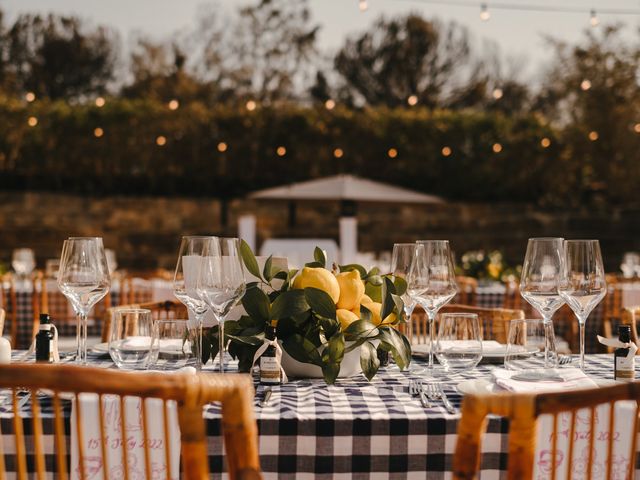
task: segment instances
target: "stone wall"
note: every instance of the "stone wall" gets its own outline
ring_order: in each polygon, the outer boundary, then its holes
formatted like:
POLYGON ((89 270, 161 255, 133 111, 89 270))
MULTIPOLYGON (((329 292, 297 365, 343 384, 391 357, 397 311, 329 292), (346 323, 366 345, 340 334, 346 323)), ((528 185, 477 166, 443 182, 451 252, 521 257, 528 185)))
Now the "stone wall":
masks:
MULTIPOLYGON (((227 223, 223 226, 223 209, 219 200, 207 199, 148 197, 99 197, 91 198, 59 194, 0 192, 0 261, 8 264, 13 247, 28 246, 36 249, 39 265, 44 265, 44 259, 58 257, 63 240, 70 235, 96 235, 104 237, 105 245, 116 250, 120 265, 131 268, 173 267, 181 234, 208 233, 231 236, 236 234, 238 216, 251 212, 257 216, 258 244, 271 237, 338 238, 339 203, 300 203, 297 208, 297 221, 294 227, 288 226, 289 210, 287 202, 259 202, 237 199, 227 206, 227 223)), ((362 204, 358 206, 360 250, 380 252, 391 249, 393 243, 411 241, 420 238, 449 238, 457 253, 473 249, 502 249, 511 263, 522 262, 528 236, 564 236, 568 238, 598 238, 602 241, 603 253, 609 269, 616 269, 624 250, 640 249, 640 211, 617 210, 605 212, 542 211, 532 206, 513 204, 449 204, 423 206, 362 204)))

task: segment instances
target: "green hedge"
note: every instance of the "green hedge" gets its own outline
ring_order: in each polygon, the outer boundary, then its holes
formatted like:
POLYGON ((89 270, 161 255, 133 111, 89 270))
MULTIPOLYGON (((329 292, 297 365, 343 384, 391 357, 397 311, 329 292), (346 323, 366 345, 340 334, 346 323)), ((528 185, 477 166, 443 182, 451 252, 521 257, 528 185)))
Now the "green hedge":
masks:
POLYGON ((30 104, 13 99, 0 99, 0 188, 46 190, 96 194, 157 194, 203 196, 227 198, 243 195, 255 189, 338 173, 352 173, 460 200, 503 200, 560 203, 571 190, 571 181, 563 177, 562 145, 557 135, 535 116, 508 118, 498 113, 432 111, 422 108, 389 110, 384 108, 359 111, 285 105, 248 111, 242 107, 223 105, 212 109, 195 102, 172 111, 164 104, 146 100, 107 99, 105 107, 40 101, 30 104), (551 138, 551 147, 544 149, 539 142, 544 137, 551 138), (158 146, 155 139, 161 135, 167 137, 166 145, 158 146), (491 151, 495 142, 503 145, 500 154, 491 151), (35 128, 28 125, 30 115, 39 119, 35 128), (282 158, 275 152, 278 145, 287 148, 282 158), (223 141, 229 147, 222 154, 216 147, 223 141), (103 128, 104 134, 100 139, 94 136, 95 128, 103 128), (397 158, 390 158, 387 153, 390 148, 398 150, 397 158), (343 149, 343 158, 334 158, 335 148, 343 149), (447 158, 441 153, 446 145, 452 150, 447 158))

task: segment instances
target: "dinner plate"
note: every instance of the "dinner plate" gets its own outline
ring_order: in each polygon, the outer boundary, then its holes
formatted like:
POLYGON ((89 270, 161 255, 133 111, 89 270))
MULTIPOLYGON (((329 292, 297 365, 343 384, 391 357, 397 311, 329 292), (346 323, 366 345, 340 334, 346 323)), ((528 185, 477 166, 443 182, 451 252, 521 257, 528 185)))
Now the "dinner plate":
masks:
MULTIPOLYGON (((472 379, 461 382, 457 386, 457 390, 464 395, 472 394, 475 395, 503 392, 509 392, 507 390, 487 379, 472 379)), ((614 380, 608 379, 592 378, 595 383, 600 387, 604 387, 614 385, 618 383, 614 380)))
POLYGON ((109 346, 108 342, 103 342, 105 343, 100 343, 92 346, 89 350, 93 353, 108 354, 109 352, 109 346))
MULTIPOLYGON (((493 348, 491 350, 483 352, 481 363, 503 363, 506 355, 506 345, 501 345, 500 348, 491 347, 493 348)), ((427 358, 429 353, 429 344, 421 344, 419 345, 412 345, 412 356, 416 358, 427 358)), ((529 349, 518 353, 520 355, 532 355, 540 350, 536 347, 529 347, 529 349)))

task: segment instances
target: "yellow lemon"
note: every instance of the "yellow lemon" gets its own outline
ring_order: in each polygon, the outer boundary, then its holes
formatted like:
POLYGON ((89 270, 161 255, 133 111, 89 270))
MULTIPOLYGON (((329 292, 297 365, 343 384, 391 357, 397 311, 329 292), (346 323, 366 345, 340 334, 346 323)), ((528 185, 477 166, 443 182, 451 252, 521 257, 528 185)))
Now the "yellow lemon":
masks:
POLYGON ((303 289, 309 287, 317 288, 327 293, 332 299, 334 303, 337 303, 340 295, 340 288, 336 277, 329 271, 323 268, 318 268, 304 267, 294 280, 293 285, 293 289, 303 289))
POLYGON ((364 294, 363 295, 360 301, 361 306, 362 305, 366 305, 368 303, 373 303, 373 301, 368 295, 364 294))
POLYGON ((338 309, 336 312, 337 319, 340 321, 341 327, 343 331, 352 323, 357 320, 359 320, 359 316, 349 310, 343 309, 338 309))
POLYGON ((337 280, 340 288, 340 295, 336 306, 340 309, 352 310, 359 305, 365 290, 364 284, 361 279, 360 274, 357 270, 353 270, 354 271, 340 273, 335 276, 337 280))
POLYGON ((361 314, 360 305, 357 305, 356 307, 350 310, 353 313, 360 318, 361 314))
POLYGON ((362 302, 362 305, 371 311, 371 321, 374 325, 378 326, 383 325, 389 325, 396 321, 396 316, 394 313, 390 313, 383 321, 380 317, 382 304, 374 301, 366 304, 362 302))

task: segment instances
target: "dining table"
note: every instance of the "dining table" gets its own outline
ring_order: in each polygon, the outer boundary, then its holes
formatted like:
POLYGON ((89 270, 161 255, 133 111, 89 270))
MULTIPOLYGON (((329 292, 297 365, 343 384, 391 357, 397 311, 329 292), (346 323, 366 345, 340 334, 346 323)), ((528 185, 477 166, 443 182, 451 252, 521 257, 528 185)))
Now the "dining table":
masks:
MULTIPOLYGON (((400 370, 394 365, 383 367, 370 382, 362 374, 338 380, 330 386, 321 379, 291 379, 286 383, 273 386, 269 404, 263 405, 265 386, 260 384, 254 371, 255 389, 254 410, 259 432, 259 447, 261 468, 266 479, 406 479, 450 479, 463 395, 457 387, 465 382, 491 379, 493 370, 503 365, 480 363, 477 367, 459 371, 439 372, 432 377, 400 370), (439 382, 454 409, 450 414, 442 401, 436 400, 426 409, 410 391, 409 383, 412 378, 421 378, 424 383, 439 382)), ((487 480, 504 478, 507 466, 507 442, 509 426, 505 419, 491 415, 482 443, 481 479, 487 480)), ((209 465, 213 478, 224 478, 225 456, 222 442, 220 405, 213 403, 203 410, 208 438, 209 465)), ((12 436, 14 411, 7 402, 0 404, 0 423, 7 473, 16 469, 15 447, 12 436)), ((52 406, 49 397, 39 398, 43 419, 47 472, 55 471, 52 406)), ((608 354, 587 355, 585 373, 595 380, 609 382, 613 380, 613 356, 608 354)), ((108 356, 93 353, 88 356, 92 366, 107 369, 116 367, 108 356)), ((69 453, 71 404, 68 400, 64 405, 66 440, 69 453)), ((32 442, 26 442, 28 468, 33 469, 32 442)), ((17 350, 12 358, 24 361, 34 361, 17 350)), ((27 419, 32 415, 27 403, 19 415, 27 419)), ((204 374, 215 371, 215 365, 209 364, 204 367, 204 374)), ((230 357, 227 363, 232 370, 238 367, 230 357)), ((424 366, 423 359, 414 359, 414 365, 424 366)), ((27 435, 31 426, 26 422, 27 435)))

